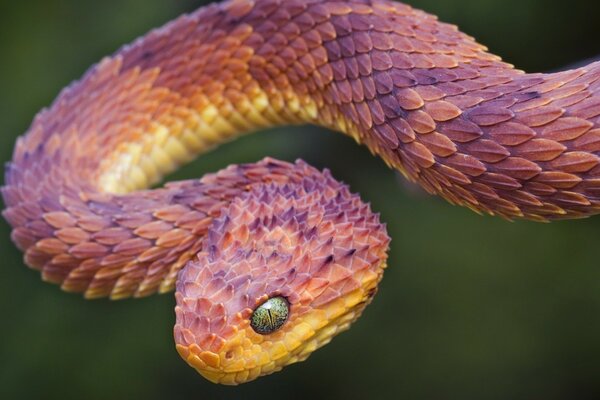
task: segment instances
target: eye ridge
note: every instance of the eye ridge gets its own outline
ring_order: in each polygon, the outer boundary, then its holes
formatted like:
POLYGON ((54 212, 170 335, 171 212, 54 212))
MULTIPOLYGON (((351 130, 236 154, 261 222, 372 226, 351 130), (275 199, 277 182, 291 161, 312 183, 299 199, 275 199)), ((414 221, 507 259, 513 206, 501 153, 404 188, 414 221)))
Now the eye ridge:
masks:
POLYGON ((289 315, 289 302, 284 296, 273 296, 257 307, 256 308, 250 318, 250 325, 255 332, 262 335, 270 334, 278 330, 287 322, 289 315))

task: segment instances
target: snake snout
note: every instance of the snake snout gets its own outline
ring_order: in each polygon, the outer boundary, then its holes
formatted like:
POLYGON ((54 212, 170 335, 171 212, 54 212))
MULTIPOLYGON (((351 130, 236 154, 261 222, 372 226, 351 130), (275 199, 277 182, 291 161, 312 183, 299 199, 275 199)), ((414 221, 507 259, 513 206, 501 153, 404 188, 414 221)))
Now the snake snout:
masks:
POLYGON ((389 239, 377 215, 355 195, 328 174, 314 170, 314 174, 295 183, 259 185, 235 201, 214 221, 200 253, 180 273, 177 281, 175 340, 180 355, 203 376, 214 382, 229 384, 242 383, 279 370, 285 366, 305 359, 316 349, 329 342, 333 336, 347 328, 359 315, 374 293, 383 272, 389 239))

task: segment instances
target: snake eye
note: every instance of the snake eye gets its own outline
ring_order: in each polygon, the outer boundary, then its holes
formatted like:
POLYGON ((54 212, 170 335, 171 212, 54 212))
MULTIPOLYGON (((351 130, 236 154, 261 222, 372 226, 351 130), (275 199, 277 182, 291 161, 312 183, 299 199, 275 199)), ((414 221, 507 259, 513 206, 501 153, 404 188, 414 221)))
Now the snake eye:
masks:
POLYGON ((275 332, 283 326, 287 319, 289 314, 289 302, 283 297, 277 296, 269 299, 254 310, 250 320, 251 326, 255 332, 265 335, 275 332))

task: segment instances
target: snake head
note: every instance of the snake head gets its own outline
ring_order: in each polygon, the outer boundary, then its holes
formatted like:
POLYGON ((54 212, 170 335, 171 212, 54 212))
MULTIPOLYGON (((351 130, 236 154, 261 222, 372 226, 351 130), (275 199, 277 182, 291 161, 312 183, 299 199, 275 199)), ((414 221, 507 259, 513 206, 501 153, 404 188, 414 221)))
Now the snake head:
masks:
POLYGON ((309 166, 311 173, 300 181, 284 184, 269 183, 257 185, 231 203, 213 223, 204 241, 202 251, 180 271, 177 282, 175 340, 178 353, 204 377, 215 383, 239 384, 279 370, 285 366, 305 359, 315 350, 329 342, 335 335, 347 329, 373 297, 385 268, 389 238, 377 215, 345 186, 334 180, 327 171, 321 173, 309 166))

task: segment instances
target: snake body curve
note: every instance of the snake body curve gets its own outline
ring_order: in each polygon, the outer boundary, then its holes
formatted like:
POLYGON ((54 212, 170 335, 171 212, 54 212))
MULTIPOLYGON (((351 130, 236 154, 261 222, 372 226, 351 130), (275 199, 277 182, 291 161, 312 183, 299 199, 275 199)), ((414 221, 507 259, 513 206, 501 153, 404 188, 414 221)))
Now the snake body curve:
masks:
POLYGON ((92 67, 82 79, 63 90, 51 107, 38 114, 27 133, 17 140, 12 161, 6 166, 3 216, 12 226, 12 239, 25 253, 25 264, 41 271, 43 279, 90 298, 144 296, 177 288, 175 341, 182 358, 213 382, 234 384, 248 381, 303 359, 355 320, 374 294, 384 269, 389 238, 376 213, 326 172, 320 172, 300 161, 291 164, 271 159, 231 167, 198 180, 171 183, 154 190, 144 190, 179 165, 218 144, 245 133, 276 125, 313 123, 348 134, 427 191, 479 212, 540 221, 596 215, 600 206, 600 63, 554 74, 526 74, 505 63, 455 27, 406 5, 385 0, 231 0, 202 8, 153 31, 92 67), (248 319, 254 308, 276 294, 290 302, 290 316, 281 330, 266 336, 251 330, 248 319))

